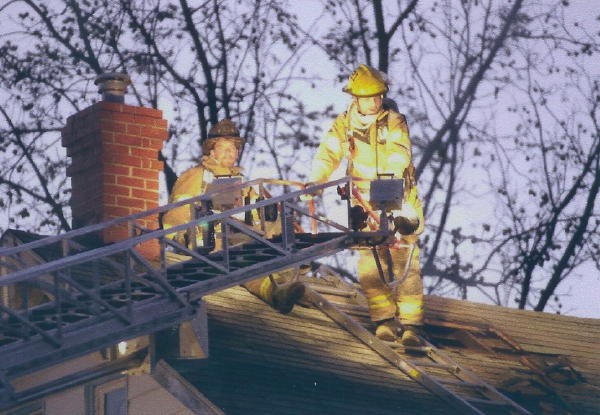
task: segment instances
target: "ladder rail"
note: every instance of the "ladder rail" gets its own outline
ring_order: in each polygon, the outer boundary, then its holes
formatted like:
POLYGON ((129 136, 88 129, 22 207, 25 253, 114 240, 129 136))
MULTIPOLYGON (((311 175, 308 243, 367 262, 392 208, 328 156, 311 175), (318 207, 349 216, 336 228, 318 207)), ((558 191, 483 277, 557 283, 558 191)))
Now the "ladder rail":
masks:
MULTIPOLYGON (((201 196, 125 217, 75 230, 62 235, 48 237, 15 247, 0 249, 0 258, 9 271, 0 277, 0 286, 31 285, 48 297, 42 303, 32 304, 25 300, 12 306, 3 306, 2 311, 5 317, 0 322, 1 333, 10 333, 4 341, 13 342, 13 338, 28 339, 31 332, 38 334, 54 347, 60 346, 63 326, 63 301, 68 308, 74 303, 81 311, 75 323, 64 322, 76 328, 78 320, 90 318, 116 318, 126 325, 131 324, 131 312, 132 304, 145 296, 132 298, 132 283, 151 296, 167 296, 184 308, 189 307, 190 294, 196 298, 243 282, 247 277, 239 271, 230 272, 229 255, 223 255, 224 261, 188 249, 167 238, 169 234, 208 222, 222 222, 226 231, 231 226, 263 246, 276 252, 281 257, 266 267, 259 265, 247 270, 253 276, 263 268, 265 273, 283 269, 295 264, 345 249, 349 244, 350 238, 356 237, 357 233, 326 218, 310 216, 342 231, 334 241, 328 241, 318 248, 301 250, 301 254, 293 255, 295 233, 282 225, 282 238, 289 246, 272 242, 253 230, 232 220, 233 215, 282 203, 291 211, 307 214, 300 206, 289 202, 305 194, 352 181, 350 177, 340 179, 290 192, 251 204, 195 219, 172 228, 146 231, 123 240, 104 246, 87 250, 74 238, 118 224, 128 224, 129 230, 133 229, 132 220, 153 213, 192 203, 218 192, 214 191, 201 196), (217 270, 217 276, 181 290, 167 282, 167 267, 161 262, 160 267, 155 269, 135 251, 136 245, 158 239, 163 259, 167 245, 172 245, 187 252, 196 260, 217 270), (22 253, 45 247, 54 247, 58 243, 62 257, 42 263, 26 266, 21 259, 22 253), (89 283, 71 276, 71 269, 89 264, 94 277, 89 283), (98 283, 98 262, 106 262, 111 274, 108 282, 98 283), (108 289, 110 293, 122 289, 125 293, 119 298, 104 299, 101 294, 108 289), (144 272, 135 271, 132 267, 132 259, 143 266, 144 272), (117 260, 117 256, 125 254, 125 264, 117 260), (14 337, 15 326, 18 334, 22 328, 24 334, 14 337), (54 284, 43 282, 48 278, 55 280, 54 284), (292 235, 284 235, 287 230, 292 235)), ((274 183, 287 185, 291 182, 261 179, 237 185, 237 190, 256 184, 274 183)), ((232 191, 228 188, 220 191, 232 191)), ((291 183, 298 186, 303 184, 291 183)))
POLYGON ((438 349, 426 340, 422 339, 428 348, 427 355, 435 362, 450 366, 453 366, 461 369, 452 372, 452 374, 463 381, 473 384, 478 384, 485 387, 485 394, 491 395, 491 398, 505 403, 512 406, 517 410, 519 414, 529 414, 531 413, 512 400, 501 393, 491 385, 485 382, 473 372, 466 368, 461 366, 447 355, 438 349))
MULTIPOLYGON (((10 373, 10 377, 15 377, 62 361, 97 349, 106 345, 136 337, 175 324, 192 319, 198 306, 197 300, 208 294, 237 285, 266 274, 330 254, 346 248, 352 241, 352 234, 341 234, 333 234, 330 239, 301 249, 291 256, 281 256, 266 260, 259 260, 256 264, 238 269, 228 274, 224 274, 183 287, 175 288, 176 295, 171 291, 151 293, 151 298, 132 302, 131 324, 123 322, 107 310, 83 320, 72 323, 63 331, 61 343, 57 344, 54 336, 56 329, 41 330, 32 322, 25 320, 22 323, 39 332, 0 346, 0 356, 11 356, 0 360, 0 372, 4 371, 10 373), (182 305, 182 298, 187 302, 182 305)), ((109 289, 111 292, 119 289, 119 281, 100 286, 101 290, 109 289)), ((182 269, 189 269, 189 263, 174 264, 171 268, 186 265, 182 269)), ((39 307, 53 308, 51 303, 46 303, 39 307)), ((119 306, 123 311, 126 306, 119 306)), ((169 281, 162 281, 169 285, 169 281)))
MULTIPOLYGON (((204 223, 221 222, 226 220, 232 216, 290 200, 294 200, 300 196, 308 193, 349 181, 352 178, 347 177, 318 185, 301 190, 288 193, 248 205, 233 208, 226 211, 194 219, 189 222, 174 226, 168 229, 160 229, 142 233, 109 245, 76 253, 51 261, 9 273, 0 278, 0 286, 12 285, 40 275, 50 273, 61 269, 126 252, 133 249, 138 245, 155 239, 160 240, 170 234, 188 229, 204 223)), ((167 205, 144 212, 113 220, 97 225, 93 225, 60 235, 49 237, 36 241, 10 248, 0 248, 0 257, 10 257, 25 251, 36 249, 68 239, 102 230, 112 226, 131 222, 136 219, 143 218, 153 212, 157 213, 205 199, 212 195, 207 194, 167 205)), ((303 209, 293 204, 287 204, 295 211, 303 213, 303 209)), ((348 231, 348 227, 338 224, 341 229, 348 231)), ((254 181, 244 183, 244 188, 254 181)))
MULTIPOLYGON (((428 365, 415 364, 403 358, 391 347, 379 339, 357 321, 340 310, 320 294, 311 288, 307 288, 305 296, 316 307, 384 358, 395 366, 412 379, 423 385, 427 389, 465 414, 485 415, 486 414, 472 404, 481 401, 476 398, 463 398, 445 387, 443 381, 438 380, 422 369, 428 365)), ((435 362, 451 369, 447 371, 454 375, 462 373, 467 374, 468 380, 459 379, 458 385, 475 386, 491 394, 495 400, 480 400, 496 406, 504 406, 512 410, 511 414, 532 415, 529 411, 522 407, 512 400, 499 392, 493 386, 488 384, 472 372, 456 363, 442 353, 430 343, 426 342, 427 353, 444 362, 435 362)))
MULTIPOLYGON (((198 218, 168 229, 145 230, 109 245, 86 249, 77 238, 114 226, 126 224, 130 233, 135 227, 135 220, 180 206, 192 204, 207 199, 207 194, 126 217, 116 219, 10 248, 0 248, 0 262, 18 266, 0 277, 0 287, 30 284, 47 296, 40 303, 32 304, 27 301, 9 306, 0 306, 0 371, 10 378, 78 356, 108 344, 152 332, 163 327, 191 319, 200 299, 204 296, 245 282, 258 277, 344 250, 354 244, 386 239, 390 234, 389 230, 356 232, 332 219, 307 211, 294 202, 302 195, 353 181, 350 177, 331 181, 198 218), (235 246, 226 252, 204 255, 193 251, 188 266, 196 266, 202 274, 190 279, 182 271, 180 279, 169 279, 169 272, 178 266, 167 267, 164 260, 166 246, 179 246, 166 235, 208 222, 222 223, 226 238, 230 226, 248 237, 265 252, 274 252, 243 266, 230 263, 236 259, 235 246), (288 215, 289 223, 281 221, 281 239, 270 240, 232 219, 234 215, 280 203, 288 215), (321 222, 338 232, 297 235, 291 225, 299 214, 321 222), (46 247, 55 251, 56 245, 62 247, 58 258, 20 268, 22 254, 46 247), (135 250, 138 245, 153 240, 159 240, 161 258, 160 265, 155 267, 135 250), (44 282, 49 278, 55 283, 44 282), (72 273, 76 268, 77 276, 72 273)), ((274 183, 289 185, 289 182, 263 179, 244 183, 240 188, 255 184, 274 183)), ((226 250, 230 245, 227 239, 223 245, 226 250)))
MULTIPOLYGON (((294 199, 302 195, 313 193, 324 189, 358 180, 348 176, 328 182, 304 188, 304 183, 274 179, 256 179, 239 184, 225 187, 208 192, 201 195, 157 207, 152 209, 94 224, 71 230, 65 233, 46 237, 24 244, 8 248, 0 247, 0 257, 9 257, 24 252, 40 248, 67 240, 75 242, 76 238, 83 237, 115 226, 128 224, 147 217, 163 213, 178 207, 194 204, 218 194, 265 184, 292 185, 303 188, 300 190, 287 193, 257 202, 252 204, 253 208, 240 207, 229 210, 230 215, 241 213, 247 210, 258 208, 290 199, 294 199)), ((180 228, 185 230, 185 225, 180 228)))

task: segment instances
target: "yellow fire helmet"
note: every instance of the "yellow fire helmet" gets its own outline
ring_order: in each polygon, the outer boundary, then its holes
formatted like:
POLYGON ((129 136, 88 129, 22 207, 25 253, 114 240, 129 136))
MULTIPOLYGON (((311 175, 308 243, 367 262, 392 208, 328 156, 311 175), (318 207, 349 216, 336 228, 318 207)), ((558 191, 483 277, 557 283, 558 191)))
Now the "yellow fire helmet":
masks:
POLYGON ((368 97, 380 95, 387 93, 389 89, 386 80, 381 72, 367 65, 361 64, 350 76, 347 84, 343 89, 343 91, 357 97, 368 97))
POLYGON ((234 141, 236 147, 240 150, 245 141, 240 135, 239 129, 237 127, 230 119, 223 119, 211 127, 206 138, 202 143, 202 150, 204 155, 208 154, 213 148, 217 140, 222 139, 228 139, 234 141))

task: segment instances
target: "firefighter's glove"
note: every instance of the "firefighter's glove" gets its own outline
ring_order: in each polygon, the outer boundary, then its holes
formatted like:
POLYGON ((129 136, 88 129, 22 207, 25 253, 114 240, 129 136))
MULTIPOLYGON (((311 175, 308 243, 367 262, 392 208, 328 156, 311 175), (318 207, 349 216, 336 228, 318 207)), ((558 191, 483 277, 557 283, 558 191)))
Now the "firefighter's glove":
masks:
POLYGON ((344 186, 337 186, 337 192, 341 199, 342 200, 348 200, 350 195, 348 183, 344 186))
MULTIPOLYGON (((264 220, 268 222, 274 222, 277 220, 278 216, 278 207, 276 203, 268 205, 267 205, 263 207, 264 211, 264 220)), ((259 202, 266 199, 263 198, 265 197, 258 197, 256 201, 259 202)))
POLYGON ((401 210, 397 210, 393 211, 394 232, 397 232, 403 235, 409 235, 414 233, 418 228, 420 224, 419 217, 416 210, 410 204, 404 203, 401 210))
POLYGON ((175 242, 181 245, 188 247, 189 245, 189 239, 187 230, 182 230, 172 234, 168 235, 168 237, 172 238, 175 242))
POLYGON ((277 220, 278 216, 278 207, 276 204, 272 204, 264 207, 265 221, 271 222, 275 222, 277 220))
POLYGON ((351 207, 350 214, 350 221, 351 227, 354 231, 358 231, 367 227, 368 213, 360 206, 356 205, 351 207))
MULTIPOLYGON (((314 197, 319 197, 323 194, 323 189, 319 189, 311 193, 307 193, 300 196, 300 200, 304 201, 308 201, 313 200, 314 197)), ((317 182, 308 182, 303 187, 307 188, 321 183, 317 182)))

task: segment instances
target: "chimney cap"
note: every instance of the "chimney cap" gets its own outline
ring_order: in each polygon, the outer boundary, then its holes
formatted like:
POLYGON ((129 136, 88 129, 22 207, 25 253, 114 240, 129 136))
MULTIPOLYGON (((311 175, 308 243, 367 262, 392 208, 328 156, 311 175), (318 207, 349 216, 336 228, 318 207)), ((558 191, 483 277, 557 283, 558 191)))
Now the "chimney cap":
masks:
POLYGON ((127 90, 127 86, 131 84, 131 80, 128 74, 115 72, 108 72, 100 74, 94 81, 94 84, 98 85, 98 92, 102 94, 103 100, 124 103, 124 95, 127 90))

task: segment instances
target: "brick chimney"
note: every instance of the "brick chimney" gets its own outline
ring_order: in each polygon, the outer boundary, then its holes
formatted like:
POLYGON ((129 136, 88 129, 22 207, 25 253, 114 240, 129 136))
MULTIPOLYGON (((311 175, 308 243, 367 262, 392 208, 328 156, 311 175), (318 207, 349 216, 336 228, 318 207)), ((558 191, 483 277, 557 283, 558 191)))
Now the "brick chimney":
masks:
MULTIPOLYGON (((158 159, 158 153, 167 137, 167 121, 162 118, 162 110, 132 106, 124 104, 124 94, 130 81, 128 75, 116 73, 99 75, 96 81, 103 100, 69 117, 62 131, 62 143, 72 160, 67 172, 72 184, 71 206, 73 227, 77 228, 106 221, 157 207, 159 198, 159 173, 164 165, 158 159)), ((128 232, 126 225, 105 230, 100 236, 105 244, 127 238, 128 232)), ((139 251, 149 258, 158 257, 158 244, 153 241, 138 247, 139 251)), ((154 216, 138 223, 147 228, 154 229, 158 227, 158 218, 154 216)))

